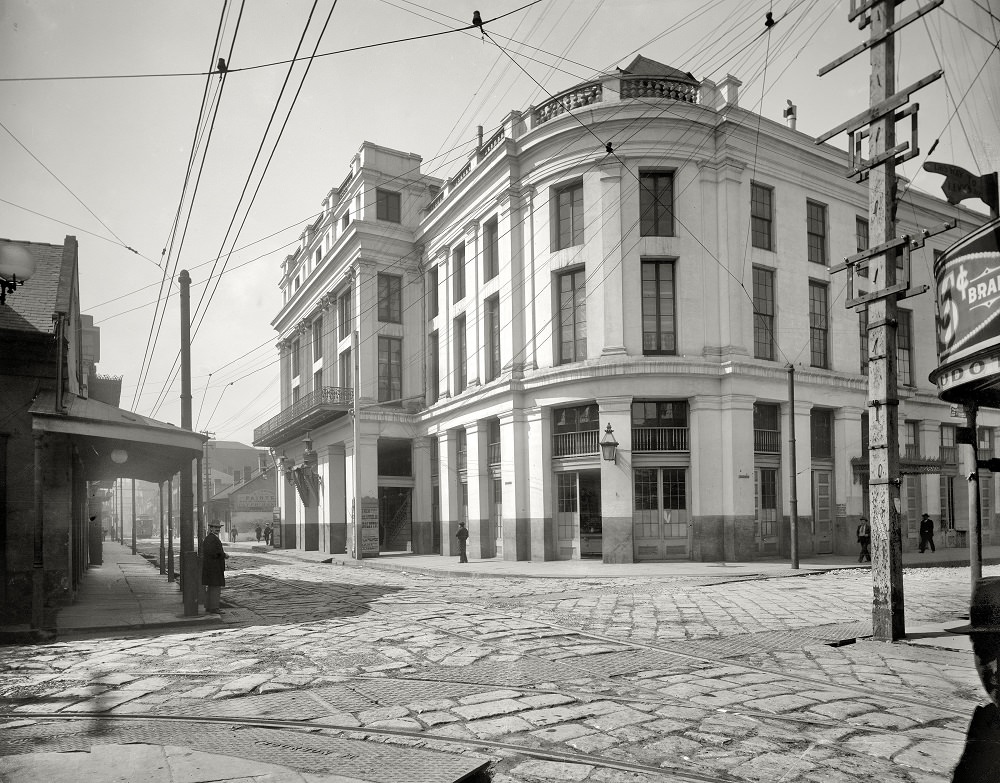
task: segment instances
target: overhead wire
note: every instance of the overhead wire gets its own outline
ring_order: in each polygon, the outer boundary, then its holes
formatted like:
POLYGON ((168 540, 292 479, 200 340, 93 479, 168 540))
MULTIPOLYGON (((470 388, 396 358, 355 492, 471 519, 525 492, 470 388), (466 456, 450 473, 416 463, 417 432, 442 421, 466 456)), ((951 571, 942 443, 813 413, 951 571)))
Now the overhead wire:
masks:
POLYGON ((37 163, 68 193, 103 227, 110 233, 121 247, 157 266, 156 262, 144 255, 134 248, 125 243, 83 200, 31 150, 0 120, 0 127, 37 163))

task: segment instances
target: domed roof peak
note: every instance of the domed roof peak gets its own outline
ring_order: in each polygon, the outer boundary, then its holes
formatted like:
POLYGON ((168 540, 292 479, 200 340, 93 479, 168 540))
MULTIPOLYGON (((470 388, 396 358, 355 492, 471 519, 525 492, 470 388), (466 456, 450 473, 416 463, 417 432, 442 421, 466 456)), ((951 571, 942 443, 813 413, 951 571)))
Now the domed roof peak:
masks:
POLYGON ((623 75, 636 76, 643 76, 668 78, 680 81, 687 81, 693 84, 698 84, 698 80, 689 72, 684 72, 680 70, 645 57, 638 54, 625 69, 618 69, 623 75))

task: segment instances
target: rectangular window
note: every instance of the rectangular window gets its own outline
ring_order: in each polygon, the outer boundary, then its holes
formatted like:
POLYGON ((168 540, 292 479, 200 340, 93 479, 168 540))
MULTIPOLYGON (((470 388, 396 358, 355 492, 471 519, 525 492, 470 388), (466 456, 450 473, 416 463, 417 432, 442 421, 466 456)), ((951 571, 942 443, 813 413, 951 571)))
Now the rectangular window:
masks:
POLYGON ((494 218, 485 223, 484 230, 484 256, 483 260, 484 268, 484 281, 489 281, 498 275, 499 271, 499 243, 498 220, 494 218))
POLYGON ((294 378, 298 377, 300 373, 300 343, 297 339, 292 342, 290 350, 291 358, 291 377, 294 378))
POLYGON ((825 205, 807 199, 807 235, 808 257, 809 262, 827 265, 827 209, 825 205))
POLYGON ((754 266, 752 283, 753 289, 754 328, 754 357, 760 359, 773 360, 775 355, 774 348, 775 343, 774 336, 775 297, 774 292, 774 270, 754 266))
POLYGON ((643 354, 676 354, 676 323, 674 277, 674 263, 670 261, 642 261, 641 265, 643 354))
POLYGON ((899 309, 897 315, 897 377, 899 382, 906 386, 915 386, 913 366, 912 321, 912 311, 899 309))
POLYGON ((463 242, 452 252, 453 302, 458 302, 465 298, 466 293, 465 278, 465 245, 463 242))
POLYGON ((348 227, 350 222, 350 214, 348 209, 342 217, 341 228, 341 232, 345 231, 348 227))
POLYGON ((580 361, 586 358, 586 297, 584 269, 558 274, 559 318, 558 364, 580 361))
POLYGON ((400 193, 381 189, 376 189, 376 213, 377 219, 397 223, 401 223, 401 198, 400 193))
POLYGON ((755 402, 753 409, 754 443, 754 452, 766 454, 780 454, 781 449, 780 434, 780 408, 778 404, 755 402))
MULTIPOLYGON (((869 249, 869 221, 861 216, 856 216, 856 252, 859 253, 869 249)), ((856 266, 858 276, 868 278, 868 261, 856 266)))
POLYGON ((438 331, 433 331, 429 337, 428 344, 428 382, 429 400, 431 404, 435 403, 439 398, 439 374, 440 370, 439 365, 439 335, 438 331))
POLYGON ((673 174, 664 172, 640 172, 639 177, 640 199, 640 236, 674 236, 673 205, 673 174))
POLYGON ((752 182, 751 187, 751 232, 752 246, 769 251, 774 249, 773 238, 773 188, 752 182))
POLYGON ((500 354, 500 322, 499 295, 494 295, 485 301, 485 325, 487 346, 486 359, 486 380, 491 381, 499 376, 501 367, 500 354))
POLYGON ((810 281, 809 286, 810 357, 810 366, 824 368, 829 368, 829 327, 828 288, 826 284, 818 282, 810 281))
POLYGON ((322 317, 317 317, 312 324, 312 338, 313 360, 315 361, 323 357, 323 322, 322 317))
POLYGON ((983 459, 992 458, 994 449, 994 432, 992 428, 984 427, 978 428, 978 458, 983 459))
POLYGON ((431 319, 438 315, 439 307, 438 293, 439 277, 438 267, 435 266, 429 270, 427 280, 427 302, 428 318, 431 319))
POLYGON ((859 330, 860 352, 860 371, 863 376, 868 374, 869 345, 868 334, 868 318, 867 307, 862 307, 859 312, 859 330))
POLYGON ((833 410, 813 409, 810 413, 810 430, 812 459, 833 459, 833 410))
POLYGON ((455 430, 456 452, 456 465, 458 470, 463 471, 467 470, 467 434, 464 428, 459 428, 455 430))
POLYGON ((467 365, 466 334, 466 316, 462 314, 454 319, 453 326, 454 352, 455 369, 454 376, 455 392, 460 393, 466 389, 467 383, 467 365))
POLYGON ((350 388, 352 385, 352 372, 353 368, 351 350, 347 349, 340 354, 339 361, 339 385, 343 388, 350 388))
POLYGON ((553 190, 553 197, 555 208, 553 212, 553 221, 555 229, 553 233, 554 245, 553 250, 558 250, 581 244, 583 240, 583 189, 582 182, 578 182, 553 190))
POLYGON ((378 320, 382 322, 401 323, 402 299, 401 291, 402 283, 402 278, 398 276, 379 273, 377 278, 378 288, 378 320))
POLYGON ((352 328, 353 315, 352 298, 352 293, 350 287, 345 292, 340 295, 338 299, 339 339, 343 340, 350 335, 352 328))
POLYGON ((919 421, 906 421, 904 424, 904 456, 916 458, 920 456, 919 447, 919 421))
POLYGON ((314 376, 314 391, 321 391, 323 387, 323 371, 321 367, 319 370, 315 371, 314 376))
POLYGON ((402 338, 378 337, 378 402, 400 402, 402 397, 402 358, 402 338))

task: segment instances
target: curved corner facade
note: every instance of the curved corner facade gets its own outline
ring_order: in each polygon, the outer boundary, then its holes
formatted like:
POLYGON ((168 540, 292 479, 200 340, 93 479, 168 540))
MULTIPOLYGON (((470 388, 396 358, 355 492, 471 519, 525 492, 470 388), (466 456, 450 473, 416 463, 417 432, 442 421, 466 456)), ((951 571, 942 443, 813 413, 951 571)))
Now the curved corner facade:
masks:
MULTIPOLYGON (((861 274, 847 292, 847 274, 829 269, 868 245, 868 188, 846 179, 847 154, 739 106, 739 81, 730 76, 719 86, 639 57, 628 70, 568 90, 527 112, 512 112, 495 132, 482 135, 467 164, 446 182, 422 173, 420 157, 364 143, 281 272, 282 307, 273 323, 280 336, 282 412, 255 430, 255 446, 268 446, 286 479, 278 483, 284 546, 341 553, 361 544, 374 551, 457 554, 457 523, 467 522, 472 558, 743 561, 789 554, 791 476, 797 476, 799 554, 857 551, 853 531, 867 509, 867 337, 864 310, 846 309, 845 302, 872 287, 861 274), (790 367, 794 367, 794 409, 789 403, 790 367)), ((959 419, 926 378, 936 365, 934 299, 927 294, 901 300, 898 333, 903 547, 916 548, 922 511, 941 521, 943 542, 960 545, 969 502, 955 447, 959 419)), ((914 235, 958 216, 958 228, 930 239, 910 257, 911 286, 932 284, 933 257, 984 219, 909 188, 898 208, 899 233, 914 235)), ((995 534, 995 479, 986 472, 981 482, 985 541, 995 534)), ((980 456, 993 449, 995 419, 981 415, 980 456)))

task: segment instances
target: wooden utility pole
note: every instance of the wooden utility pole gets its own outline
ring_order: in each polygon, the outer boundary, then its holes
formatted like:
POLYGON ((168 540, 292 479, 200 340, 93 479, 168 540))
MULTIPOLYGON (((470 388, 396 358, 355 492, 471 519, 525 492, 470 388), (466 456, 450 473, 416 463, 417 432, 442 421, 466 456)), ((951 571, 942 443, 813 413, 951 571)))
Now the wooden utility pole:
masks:
MULTIPOLYGON (((900 502, 898 423, 897 334, 898 311, 895 293, 868 302, 869 384, 869 492, 872 535, 873 617, 874 639, 895 641, 905 636, 904 600, 901 533, 898 513, 900 502)), ((876 166, 869 173, 869 219, 870 245, 877 246, 895 238, 895 214, 896 179, 894 158, 876 166)), ((876 106, 892 97, 895 90, 895 36, 889 33, 881 43, 871 46, 870 106, 876 106)), ((895 112, 891 111, 871 123, 869 157, 875 160, 896 145, 895 112)), ((881 280, 886 289, 896 284, 896 252, 878 254, 869 260, 869 276, 875 288, 881 280)), ((895 0, 883 0, 871 9, 871 38, 885 33, 893 25, 895 0)))
MULTIPOLYGON (((195 549, 193 512, 194 505, 192 467, 190 462, 181 468, 179 481, 180 563, 181 585, 185 617, 198 615, 198 602, 200 571, 197 553, 195 549)), ((179 275, 179 291, 181 326, 180 342, 181 358, 181 428, 188 431, 192 430, 190 347, 190 276, 187 270, 182 270, 179 275)))
POLYGON ((848 269, 848 308, 865 307, 867 311, 868 351, 869 463, 869 508, 872 534, 873 632, 875 640, 894 641, 905 636, 901 530, 899 522, 900 498, 897 355, 898 299, 924 292, 928 287, 909 288, 909 238, 895 236, 896 165, 917 155, 916 125, 917 105, 902 109, 912 92, 944 75, 939 70, 896 93, 894 34, 944 1, 933 0, 896 23, 895 6, 902 0, 852 0, 848 20, 860 19, 859 27, 871 26, 870 39, 818 71, 820 76, 866 50, 870 50, 870 109, 817 138, 818 144, 845 130, 849 132, 850 177, 869 181, 869 249, 851 257, 830 272, 848 269), (866 264, 871 293, 854 298, 853 273, 856 264, 866 264), (911 142, 896 143, 896 123, 910 116, 912 125, 911 142), (897 258, 901 253, 904 262, 902 280, 897 281, 897 258), (867 156, 861 156, 863 139, 869 139, 867 156))

